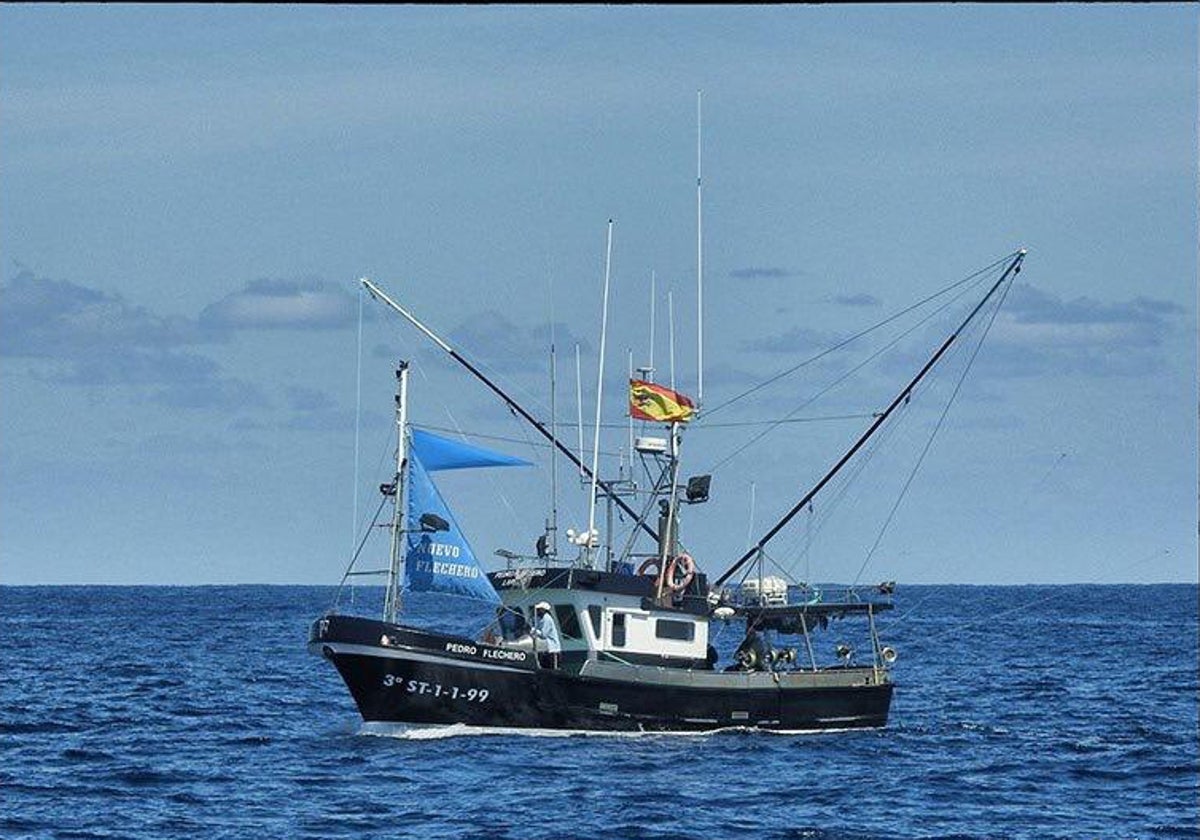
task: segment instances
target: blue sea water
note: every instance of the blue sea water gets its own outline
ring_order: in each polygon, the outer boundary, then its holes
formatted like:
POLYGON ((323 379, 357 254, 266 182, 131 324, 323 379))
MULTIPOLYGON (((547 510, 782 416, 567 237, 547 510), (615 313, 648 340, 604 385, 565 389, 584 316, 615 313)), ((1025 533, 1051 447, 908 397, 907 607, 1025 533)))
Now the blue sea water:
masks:
MULTIPOLYGON (((369 734, 331 665, 304 652, 307 624, 330 604, 332 589, 316 587, 2 587, 0 595, 0 838, 344 837, 595 838, 1111 838, 1196 837, 1200 831, 1198 748, 1198 590, 1193 584, 1126 587, 901 587, 884 627, 885 642, 900 651, 891 721, 886 730, 798 735, 728 732, 699 736, 549 736, 471 733, 369 734)), ((434 604, 431 622, 470 624, 454 607, 434 604)))

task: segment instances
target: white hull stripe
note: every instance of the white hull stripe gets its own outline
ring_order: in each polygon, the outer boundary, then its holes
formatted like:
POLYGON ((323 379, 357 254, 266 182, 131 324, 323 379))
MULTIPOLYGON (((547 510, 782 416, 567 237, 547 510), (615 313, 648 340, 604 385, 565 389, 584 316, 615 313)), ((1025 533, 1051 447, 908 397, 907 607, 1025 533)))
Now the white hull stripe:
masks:
POLYGON ((313 646, 318 651, 327 647, 337 654, 345 654, 358 655, 376 658, 408 660, 453 667, 481 670, 503 671, 508 673, 529 674, 529 670, 449 657, 440 657, 405 647, 391 647, 385 648, 372 646, 331 642, 314 642, 313 646))

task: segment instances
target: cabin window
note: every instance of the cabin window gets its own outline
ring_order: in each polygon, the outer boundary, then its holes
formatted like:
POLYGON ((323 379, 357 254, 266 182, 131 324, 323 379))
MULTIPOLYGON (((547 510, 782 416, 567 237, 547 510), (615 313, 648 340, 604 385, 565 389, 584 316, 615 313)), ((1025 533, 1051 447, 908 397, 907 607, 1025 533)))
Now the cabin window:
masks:
POLYGON ((554 605, 555 616, 563 639, 571 639, 578 640, 583 638, 577 612, 572 605, 554 605))
POLYGON ((602 611, 600 607, 596 605, 589 605, 587 609, 590 622, 594 632, 594 636, 598 641, 602 636, 602 611))
POLYGON ((663 619, 658 619, 656 623, 656 637, 660 639, 669 639, 689 642, 694 640, 695 624, 691 622, 663 619))
POLYGON ((611 645, 614 647, 624 647, 626 643, 626 613, 613 613, 611 645))

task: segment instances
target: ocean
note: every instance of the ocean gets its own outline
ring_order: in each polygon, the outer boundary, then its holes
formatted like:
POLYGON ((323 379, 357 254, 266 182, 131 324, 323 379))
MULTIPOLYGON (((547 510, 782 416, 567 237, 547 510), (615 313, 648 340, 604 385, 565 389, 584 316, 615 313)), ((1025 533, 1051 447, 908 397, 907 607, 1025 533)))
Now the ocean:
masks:
MULTIPOLYGON (((0 587, 0 837, 7 838, 556 838, 1194 838, 1200 835, 1200 756, 1198 752, 1198 589, 1195 585, 969 587, 900 585, 894 610, 881 621, 884 641, 899 652, 891 720, 884 730, 788 735, 734 731, 703 735, 563 735, 428 731, 367 732, 333 666, 305 651, 307 625, 332 602, 329 587, 0 587)), ((474 617, 451 603, 424 604, 427 623, 469 629, 474 617)))

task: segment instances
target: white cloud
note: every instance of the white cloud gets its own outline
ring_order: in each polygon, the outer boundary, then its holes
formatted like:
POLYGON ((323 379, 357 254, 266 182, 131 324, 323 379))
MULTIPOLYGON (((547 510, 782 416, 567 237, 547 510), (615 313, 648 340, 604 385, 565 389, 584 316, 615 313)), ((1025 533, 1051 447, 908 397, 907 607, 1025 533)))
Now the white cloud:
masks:
POLYGON ((989 336, 984 358, 990 373, 1003 376, 1038 375, 1053 372, 1105 376, 1134 376, 1162 369, 1165 364, 1163 345, 1175 328, 1184 310, 1174 303, 1142 297, 1127 301, 1108 303, 1085 297, 1067 300, 1028 285, 1018 284, 1013 288, 1005 309, 1000 312, 989 336))
POLYGON ((213 330, 266 329, 336 329, 356 323, 358 308, 356 300, 348 291, 317 280, 300 281, 260 280, 249 283, 242 289, 205 308, 200 315, 200 324, 213 330))

